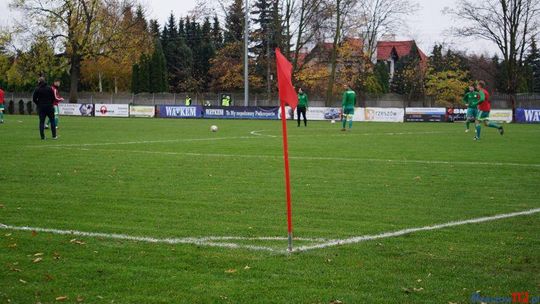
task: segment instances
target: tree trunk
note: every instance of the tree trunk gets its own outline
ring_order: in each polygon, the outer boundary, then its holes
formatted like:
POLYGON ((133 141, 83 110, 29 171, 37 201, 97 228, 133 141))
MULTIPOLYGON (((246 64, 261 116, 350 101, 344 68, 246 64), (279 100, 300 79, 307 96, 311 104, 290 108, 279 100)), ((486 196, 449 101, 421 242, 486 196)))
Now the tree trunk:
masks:
POLYGON ((80 78, 81 68, 81 56, 77 54, 75 54, 71 56, 70 79, 70 90, 69 99, 70 103, 77 103, 78 99, 78 86, 80 78))
POLYGON ((333 91, 335 81, 335 77, 337 65, 337 50, 341 32, 341 18, 342 20, 341 13, 342 15, 341 8, 341 0, 336 0, 336 32, 334 37, 332 53, 331 58, 331 70, 327 90, 326 106, 328 107, 332 105, 333 91))

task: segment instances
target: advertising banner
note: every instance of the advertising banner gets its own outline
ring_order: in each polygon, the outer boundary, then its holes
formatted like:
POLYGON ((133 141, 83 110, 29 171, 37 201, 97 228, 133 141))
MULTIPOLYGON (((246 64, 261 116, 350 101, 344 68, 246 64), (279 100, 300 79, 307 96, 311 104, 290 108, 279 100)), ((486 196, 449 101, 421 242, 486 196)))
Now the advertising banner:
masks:
POLYGON ((370 122, 403 122, 404 116, 404 108, 371 108, 369 107, 364 110, 365 115, 364 120, 370 122))
POLYGON ((467 109, 461 108, 448 108, 447 111, 447 120, 450 122, 462 122, 466 121, 466 119, 467 109))
POLYGON ((325 120, 339 120, 340 118, 340 109, 338 108, 315 107, 309 107, 306 114, 308 120, 320 121, 325 120))
POLYGON ((155 117, 155 107, 153 106, 137 106, 131 105, 129 109, 130 117, 140 117, 151 118, 155 117))
POLYGON ((540 123, 540 109, 529 109, 520 108, 516 109, 516 122, 521 123, 537 124, 540 123))
POLYGON ((69 116, 93 116, 94 106, 93 104, 78 104, 64 103, 60 103, 59 106, 59 113, 60 115, 69 116))
POLYGON ((161 105, 159 108, 159 117, 164 118, 202 118, 203 114, 203 110, 202 106, 180 106, 161 105))
POLYGON ((129 117, 129 105, 127 104, 95 104, 95 116, 98 117, 129 117))
POLYGON ((405 122, 442 122, 446 121, 446 108, 406 108, 405 113, 405 122))
MULTIPOLYGON (((308 121, 317 121, 329 120, 341 121, 341 108, 314 107, 309 107, 306 116, 308 121)), ((365 121, 365 113, 364 108, 356 108, 355 113, 353 117, 353 121, 365 121)), ((288 105, 286 108, 287 115, 287 119, 297 119, 297 112, 292 110, 288 105)), ((282 110, 278 109, 278 119, 281 119, 281 111, 282 110)))
POLYGON ((490 113, 490 120, 495 121, 501 122, 512 123, 512 118, 513 120, 512 114, 512 110, 510 109, 492 109, 490 113))
POLYGON ((275 120, 279 119, 279 107, 238 107, 204 107, 204 118, 213 119, 246 119, 269 120, 275 120))

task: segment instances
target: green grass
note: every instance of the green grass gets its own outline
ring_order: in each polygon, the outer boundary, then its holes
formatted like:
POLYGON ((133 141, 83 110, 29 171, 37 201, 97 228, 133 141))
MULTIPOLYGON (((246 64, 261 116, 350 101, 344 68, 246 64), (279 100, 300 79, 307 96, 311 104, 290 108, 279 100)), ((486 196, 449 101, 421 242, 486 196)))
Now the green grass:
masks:
MULTIPOLYGON (((188 245, 161 244, 6 230, 0 230, 0 303, 55 303, 58 296, 69 296, 67 302, 102 303, 327 303, 337 300, 348 303, 469 303, 472 293, 479 290, 483 296, 510 296, 511 292, 528 291, 532 297, 540 297, 540 214, 493 221, 292 254, 188 245), (35 253, 43 253, 42 261, 34 264, 35 253), (69 241, 76 238, 84 244, 69 241)), ((172 237, 237 236, 248 237, 287 236, 280 123, 273 121, 220 121, 194 120, 61 118, 60 141, 39 141, 36 116, 7 116, 6 123, 0 126, 0 224, 163 238, 172 237), (219 125, 219 133, 208 132, 211 124, 219 125), (263 129, 257 137, 249 132, 263 129)), ((352 132, 343 133, 327 122, 312 122, 307 129, 289 123, 294 225, 296 237, 337 239, 540 208, 540 127, 528 125, 508 125, 503 138, 493 129, 484 129, 482 142, 472 142, 472 133, 464 134, 462 124, 394 124, 356 123, 352 132)), ((286 249, 286 241, 241 242, 236 243, 286 249)))

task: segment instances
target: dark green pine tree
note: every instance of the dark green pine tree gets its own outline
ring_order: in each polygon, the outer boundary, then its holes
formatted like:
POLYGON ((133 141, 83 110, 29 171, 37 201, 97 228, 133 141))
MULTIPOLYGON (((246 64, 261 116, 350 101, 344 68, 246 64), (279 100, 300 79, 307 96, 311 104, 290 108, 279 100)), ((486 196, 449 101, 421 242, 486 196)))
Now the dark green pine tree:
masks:
POLYGON ((419 52, 417 47, 414 43, 408 55, 401 57, 396 63, 394 77, 391 82, 390 89, 392 92, 404 95, 410 100, 422 97, 423 95, 423 83, 421 83, 421 77, 419 77, 418 73, 421 69, 419 52))
POLYGON ((251 13, 254 17, 252 20, 256 29, 252 34, 251 40, 254 42, 254 46, 249 50, 254 53, 256 58, 255 70, 256 74, 260 76, 266 82, 267 78, 268 62, 271 48, 270 46, 271 32, 270 28, 272 23, 271 16, 271 8, 269 0, 256 0, 253 6, 254 8, 251 13))
POLYGON ((214 16, 213 21, 211 35, 212 44, 215 51, 220 50, 223 46, 223 34, 222 30, 220 26, 219 20, 217 16, 214 16))
POLYGON ((159 38, 160 38, 160 28, 159 24, 157 20, 150 20, 149 25, 150 29, 150 33, 154 39, 159 38))
POLYGON ((137 94, 141 92, 139 86, 140 83, 139 76, 140 71, 139 64, 135 63, 137 64, 133 64, 132 69, 132 74, 131 89, 132 93, 137 94))
POLYGON ((138 79, 139 83, 138 87, 140 92, 150 92, 150 71, 151 67, 150 60, 149 56, 145 54, 142 54, 139 63, 139 75, 138 79))
POLYGON ((527 83, 528 91, 535 93, 540 93, 540 51, 537 46, 535 39, 532 39, 530 51, 525 61, 525 67, 527 70, 527 83))
POLYGON ((186 45, 186 41, 179 35, 174 15, 172 13, 162 31, 161 40, 164 55, 166 60, 167 67, 168 83, 171 91, 178 92, 190 89, 191 77, 191 73, 193 66, 193 54, 190 48, 186 45))
POLYGON ((389 76, 389 69, 386 63, 381 61, 375 65, 374 72, 374 74, 376 78, 382 89, 383 93, 388 93, 389 91, 390 80, 389 76))
POLYGON ((154 51, 151 57, 150 72, 150 92, 155 93, 168 91, 167 74, 167 65, 165 57, 161 43, 159 39, 154 39, 154 51))
POLYGON ((226 44, 238 42, 243 41, 244 33, 244 26, 245 22, 244 13, 243 0, 235 0, 228 8, 225 21, 225 26, 224 43, 226 44))

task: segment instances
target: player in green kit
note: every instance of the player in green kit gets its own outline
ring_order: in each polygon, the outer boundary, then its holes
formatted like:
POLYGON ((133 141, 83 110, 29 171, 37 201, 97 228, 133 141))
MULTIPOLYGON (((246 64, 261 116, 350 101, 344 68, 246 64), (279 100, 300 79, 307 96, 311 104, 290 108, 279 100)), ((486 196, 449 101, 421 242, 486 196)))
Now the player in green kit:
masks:
POLYGON ((346 131, 346 126, 348 120, 349 122, 349 130, 352 129, 354 112, 355 111, 356 97, 356 91, 352 90, 351 85, 346 84, 345 88, 345 92, 343 93, 342 106, 342 131, 346 131))
POLYGON ((463 99, 463 103, 467 106, 466 121, 466 128, 465 132, 469 132, 469 128, 471 123, 474 123, 476 118, 478 114, 478 105, 480 97, 479 93, 476 91, 473 85, 472 84, 469 88, 468 92, 464 95, 463 99))

